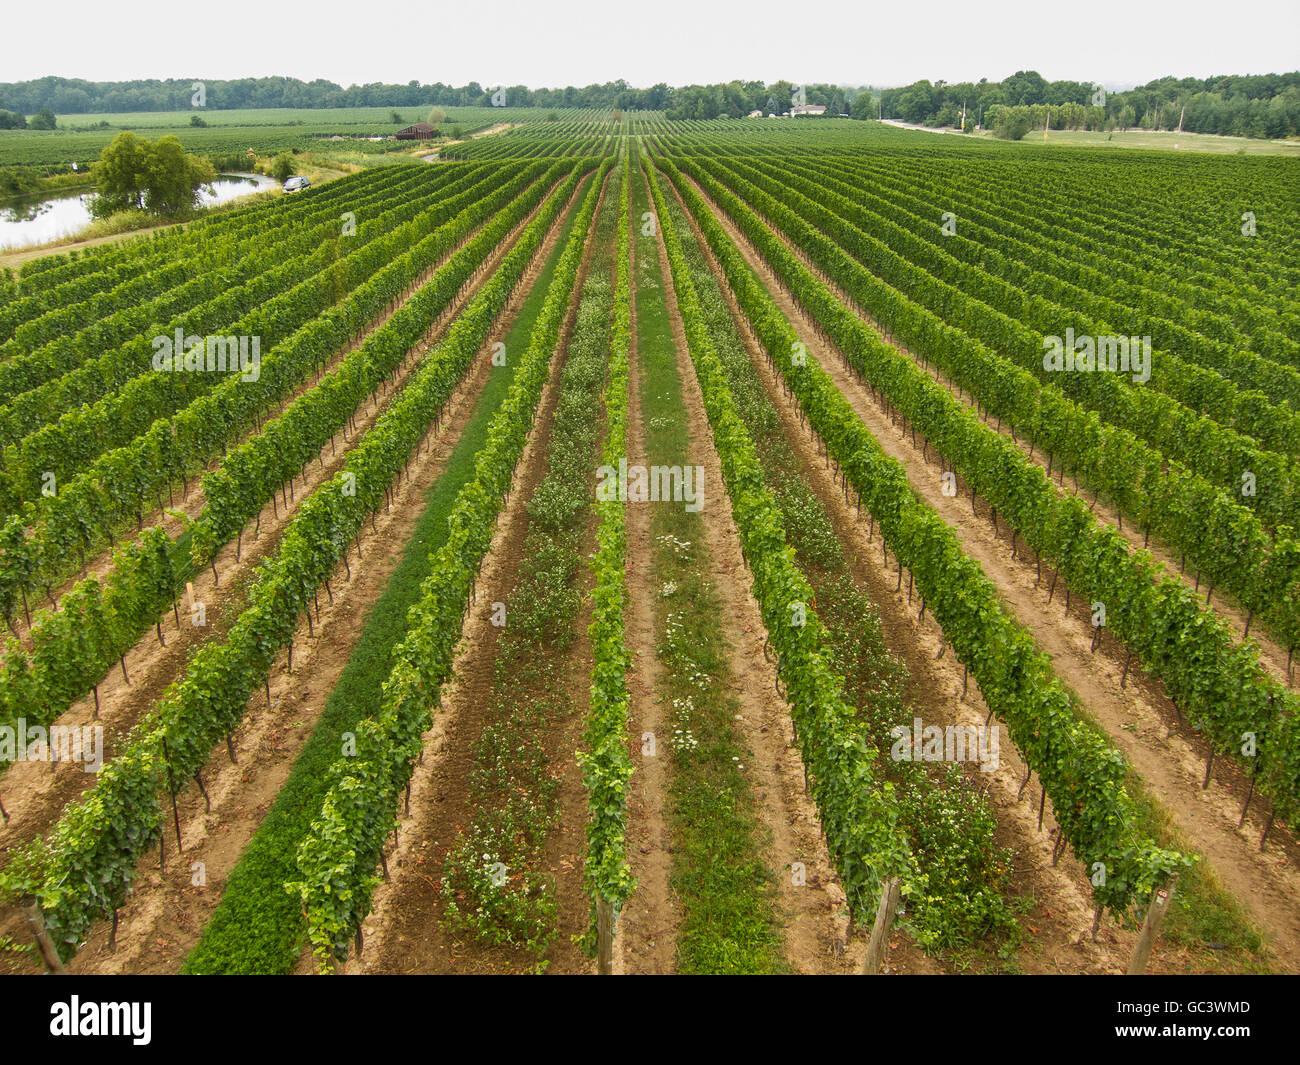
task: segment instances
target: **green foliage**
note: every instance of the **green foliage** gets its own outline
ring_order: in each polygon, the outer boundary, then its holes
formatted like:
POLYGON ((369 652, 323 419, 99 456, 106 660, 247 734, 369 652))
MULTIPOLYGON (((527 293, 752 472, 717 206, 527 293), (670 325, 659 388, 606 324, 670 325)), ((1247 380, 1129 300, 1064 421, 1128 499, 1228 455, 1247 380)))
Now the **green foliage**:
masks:
POLYGON ((127 208, 141 208, 155 215, 174 215, 193 207, 200 187, 214 180, 216 175, 210 163, 186 153, 175 136, 167 135, 152 143, 139 139, 129 131, 123 131, 103 150, 94 171, 99 192, 92 205, 92 214, 101 218, 127 208))
MULTIPOLYGON (((328 770, 340 753, 342 736, 379 709, 393 649, 405 637, 407 615, 428 575, 432 554, 447 539, 447 518, 459 490, 472 474, 475 453, 484 440, 492 412, 507 392, 508 375, 490 379, 443 472, 429 493, 419 522, 381 596, 367 614, 363 631, 342 673, 330 691, 325 708, 285 784, 228 878, 220 903, 182 969, 189 974, 290 972, 301 949, 304 923, 300 905, 282 886, 296 875, 295 856, 322 804, 331 781, 328 770)), ((476 237, 458 258, 471 271, 496 241, 501 230, 492 225, 476 237)), ((290 413, 312 432, 339 428, 335 417, 322 424, 304 406, 290 413)), ((536 202, 538 191, 521 198, 523 211, 536 202)), ((516 222, 519 217, 512 208, 502 217, 516 222)), ((357 393, 356 403, 364 402, 364 394, 357 393)))
MULTIPOLYGON (((967 129, 975 122, 997 129, 998 135, 1019 139, 1031 128, 1102 130, 1133 127, 1206 133, 1269 138, 1292 136, 1300 125, 1300 72, 1252 76, 1224 75, 1205 78, 1161 78, 1127 91, 1098 93, 1098 85, 1070 80, 1048 81, 1035 71, 1019 71, 999 82, 990 81, 946 83, 925 80, 880 92, 884 116, 927 125, 955 125, 962 106, 967 108, 967 129)), ((875 118, 876 111, 860 115, 855 110, 854 117, 875 118)))
POLYGON ((0 197, 16 196, 36 190, 39 186, 38 176, 29 169, 14 167, 0 168, 0 197))
POLYGON ((148 162, 144 193, 144 208, 155 215, 173 215, 194 206, 200 187, 215 180, 216 174, 210 163, 193 155, 187 155, 176 138, 169 135, 161 138, 153 144, 148 162))
MULTIPOLYGON (((271 559, 262 565, 249 595, 250 602, 223 642, 208 643, 192 657, 186 672, 100 777, 100 783, 123 792, 111 802, 111 822, 96 814, 110 799, 98 785, 66 812, 49 845, 38 839, 4 875, 12 891, 40 895, 50 923, 67 930, 60 949, 70 957, 94 921, 107 917, 125 895, 142 851, 157 839, 161 787, 179 787, 206 763, 209 752, 240 722, 250 694, 262 684, 277 656, 288 643, 313 589, 332 574, 367 514, 384 503, 386 489, 480 345, 497 307, 524 266, 521 261, 490 290, 489 301, 457 321, 463 334, 451 350, 459 354, 459 367, 447 358, 430 360, 347 460, 355 491, 349 492, 342 474, 304 500, 271 559), (69 880, 69 868, 90 870, 69 880)), ((371 337, 371 350, 388 350, 391 361, 383 369, 361 363, 381 378, 388 375, 468 275, 464 273, 446 289, 431 284, 388 322, 388 335, 371 337)), ((411 732, 395 747, 385 747, 385 758, 410 756, 411 732)), ((486 230, 475 263, 507 230, 486 230)), ((538 218, 549 220, 563 202, 558 191, 538 218)), ((411 236, 398 229, 397 236, 409 250, 411 236)), ((395 281, 391 294, 404 290, 409 280, 395 281)), ((461 258, 451 270, 474 270, 461 258)), ((502 214, 495 224, 509 228, 509 216, 502 214)), ((414 248, 403 266, 413 266, 414 248)), ((419 728, 412 735, 418 749, 419 728)))
MULTIPOLYGON (((714 567, 701 514, 662 504, 651 508, 650 531, 654 541, 648 570, 654 575, 655 652, 661 664, 658 696, 664 709, 655 758, 670 760, 667 809, 672 857, 670 884, 677 902, 676 971, 703 974, 779 973, 786 969, 776 877, 783 874, 770 866, 770 840, 762 823, 753 783, 753 756, 735 719, 741 707, 731 691, 738 680, 730 667, 726 634, 719 622, 725 608, 713 580, 714 567)), ((638 219, 653 205, 638 161, 631 213, 635 227, 637 354, 640 380, 658 384, 639 390, 645 463, 683 465, 690 463, 695 442, 678 369, 678 350, 666 295, 675 279, 661 270, 657 235, 643 233, 638 219)), ((722 487, 714 486, 708 505, 721 498, 722 487)))
POLYGON ((294 173, 295 167, 294 159, 291 153, 283 152, 275 156, 270 167, 271 176, 278 182, 283 183, 294 173))
MULTIPOLYGON (((912 727, 914 711, 905 701, 906 669, 887 651, 876 607, 850 576, 844 550, 824 506, 810 486, 804 468, 791 450, 780 422, 760 382, 720 290, 693 237, 684 241, 684 251, 709 329, 740 413, 751 434, 797 559, 815 592, 818 612, 825 624, 835 669, 844 679, 846 697, 858 712, 869 740, 882 750, 891 746, 896 726, 912 727)), ((928 771, 925 763, 883 760, 879 771, 888 777, 907 816, 904 823, 917 861, 918 881, 926 887, 909 898, 907 923, 920 944, 928 950, 952 949, 1009 929, 1013 923, 1003 898, 1010 866, 1009 855, 994 842, 995 820, 990 810, 958 771, 928 771)), ((776 309, 762 300, 762 289, 747 287, 741 297, 747 310, 763 315, 776 309)), ((688 233, 684 213, 675 200, 669 203, 678 232, 688 233)))
POLYGON ((98 187, 98 195, 91 211, 99 218, 126 208, 139 208, 143 206, 144 191, 147 180, 149 151, 147 142, 142 141, 128 130, 116 135, 111 144, 104 148, 94 171, 98 187))
MULTIPOLYGON (((522 193, 546 168, 540 163, 497 171, 506 181, 469 169, 446 184, 430 182, 445 193, 436 209, 418 197, 399 212, 419 218, 388 232, 396 216, 384 211, 356 235, 355 287, 327 318, 291 334, 263 360, 260 394, 237 378, 227 379, 176 418, 92 464, 90 477, 64 482, 55 498, 39 497, 40 507, 11 518, 0 537, 0 608, 10 617, 26 595, 44 595, 84 550, 109 539, 124 525, 138 525, 147 502, 224 449, 227 440, 257 426, 263 406, 286 397, 352 335, 355 328, 388 305, 417 276, 453 248, 464 225, 481 225, 522 193)), ((403 352, 394 338, 412 339, 424 320, 422 311, 401 312, 345 362, 252 439, 227 455, 223 468, 205 478, 206 506, 190 536, 183 536, 171 558, 178 584, 207 563, 342 426, 347 416, 391 372, 403 352)), ((51 721, 111 669, 119 652, 104 648, 72 655, 60 647, 73 631, 57 612, 40 612, 34 620, 35 651, 6 660, 36 684, 20 698, 0 687, 0 723, 18 715, 51 721)), ((444 307, 509 223, 503 214, 428 282, 420 307, 444 307)), ((169 602, 149 596, 124 596, 103 606, 128 648, 169 602)), ((286 327, 315 312, 333 303, 337 278, 321 273, 318 301, 309 299, 301 286, 281 308, 277 297, 266 306, 286 327)), ((317 245, 337 233, 337 206, 326 205, 301 235, 317 245)), ((67 445, 38 460, 61 471, 67 445)), ((305 277, 316 275, 325 261, 318 254, 303 263, 305 277)), ((289 210, 291 220, 311 210, 310 202, 289 210)), ((398 181, 390 194, 402 201, 404 184, 398 181)), ((251 227, 265 239, 266 229, 253 220, 251 227)), ((116 565, 108 583, 116 582, 123 565, 116 565)), ((536 186, 520 202, 535 202, 536 186)), ((214 292, 222 292, 221 279, 214 279, 214 292)))
POLYGON ((1028 108, 999 108, 994 119, 994 131, 996 136, 1002 139, 1013 140, 1022 140, 1032 127, 1032 122, 1028 108))

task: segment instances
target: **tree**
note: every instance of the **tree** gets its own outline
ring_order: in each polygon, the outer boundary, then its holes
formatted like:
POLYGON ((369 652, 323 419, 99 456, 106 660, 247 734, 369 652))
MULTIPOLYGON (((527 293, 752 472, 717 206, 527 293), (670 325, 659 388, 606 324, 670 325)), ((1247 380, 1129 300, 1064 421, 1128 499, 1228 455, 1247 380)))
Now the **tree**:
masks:
POLYGON ((148 164, 149 145, 129 131, 120 132, 102 151, 94 172, 99 192, 92 206, 92 212, 102 218, 117 211, 142 207, 148 164))
POLYGON ((1044 102, 1047 94, 1047 82, 1037 71, 1019 71, 1002 82, 1005 89, 1007 102, 1011 105, 1030 105, 1044 102))
POLYGON ((214 167, 208 161, 186 153, 179 141, 173 134, 161 138, 152 146, 147 173, 148 179, 145 191, 145 208, 155 214, 174 214, 184 209, 193 207, 200 186, 210 183, 216 178, 214 167))
POLYGON ((204 128, 208 126, 208 124, 202 117, 197 114, 192 114, 190 118, 190 125, 193 127, 204 128))
POLYGON ((927 80, 922 80, 907 88, 899 98, 897 106, 901 116, 907 123, 920 124, 932 115, 932 106, 933 88, 927 80))
POLYGON ((43 107, 29 120, 29 128, 40 130, 52 130, 56 129, 56 119, 54 114, 49 107, 43 107))
POLYGON ((199 186, 215 181, 215 172, 210 162, 186 153, 175 136, 168 135, 151 144, 124 130, 103 150, 94 170, 99 192, 90 209, 97 217, 104 217, 116 211, 143 208, 155 214, 174 214, 193 206, 199 186))
POLYGON ((294 173, 294 162, 291 154, 287 152, 282 152, 273 159, 271 166, 271 175, 279 182, 284 183, 294 173))
POLYGON ((851 114, 853 118, 861 120, 876 119, 878 114, 876 102, 870 92, 863 92, 855 98, 851 107, 851 114))
POLYGON ((29 168, 19 167, 0 168, 0 196, 14 196, 30 191, 36 187, 37 179, 35 175, 29 172, 29 168))
POLYGON ((427 118, 427 124, 436 127, 446 121, 446 114, 445 110, 439 107, 433 107, 429 112, 427 118))
POLYGON ((1011 107, 999 105, 995 108, 992 117, 995 135, 1000 138, 1020 141, 1034 126, 1034 121, 1029 107, 1021 106, 1011 107))

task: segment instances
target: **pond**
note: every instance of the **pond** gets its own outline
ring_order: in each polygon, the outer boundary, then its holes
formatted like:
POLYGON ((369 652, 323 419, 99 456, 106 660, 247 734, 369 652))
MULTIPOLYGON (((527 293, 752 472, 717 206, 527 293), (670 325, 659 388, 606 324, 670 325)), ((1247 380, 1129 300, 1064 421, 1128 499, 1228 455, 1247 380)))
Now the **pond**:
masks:
MULTIPOLYGON (((93 193, 81 192, 50 196, 18 198, 0 203, 0 250, 12 250, 46 243, 75 234, 93 221, 88 204, 93 193)), ((221 174, 216 181, 200 190, 198 201, 201 206, 212 206, 276 186, 277 182, 263 175, 247 174, 221 174)))

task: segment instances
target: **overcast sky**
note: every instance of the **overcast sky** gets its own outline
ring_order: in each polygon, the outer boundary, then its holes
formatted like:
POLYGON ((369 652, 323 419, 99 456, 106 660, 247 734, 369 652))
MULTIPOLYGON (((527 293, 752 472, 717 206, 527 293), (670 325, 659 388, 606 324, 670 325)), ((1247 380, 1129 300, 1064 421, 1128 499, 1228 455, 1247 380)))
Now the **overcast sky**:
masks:
POLYGON ((742 4, 689 0, 619 3, 615 0, 462 0, 455 4, 415 0, 214 2, 68 0, 53 7, 21 3, 5 11, 0 83, 50 75, 106 80, 166 77, 209 79, 275 75, 349 83, 409 81, 559 87, 626 78, 633 86, 748 80, 897 85, 917 80, 998 80, 1020 69, 1035 69, 1050 80, 1067 78, 1121 88, 1167 74, 1194 76, 1290 71, 1300 66, 1300 3, 1295 0, 1182 0, 1176 4, 1142 0, 995 0, 981 4, 936 0, 882 4, 864 0, 825 0, 797 3, 755 0, 742 4))

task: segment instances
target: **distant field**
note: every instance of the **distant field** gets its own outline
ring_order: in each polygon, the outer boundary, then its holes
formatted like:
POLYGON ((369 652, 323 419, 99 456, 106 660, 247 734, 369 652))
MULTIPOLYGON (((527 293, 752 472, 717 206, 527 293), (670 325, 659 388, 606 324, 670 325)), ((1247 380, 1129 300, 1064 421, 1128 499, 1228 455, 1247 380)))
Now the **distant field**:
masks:
MULTIPOLYGON (((148 137, 175 134, 188 151, 211 155, 228 155, 252 149, 261 154, 291 149, 319 148, 322 136, 366 137, 394 133, 398 128, 428 119, 429 107, 396 109, 403 121, 393 123, 389 107, 336 109, 266 109, 241 111, 196 109, 188 111, 59 116, 56 131, 14 130, 0 131, 0 166, 63 167, 70 163, 87 164, 96 160, 100 152, 122 129, 132 129, 148 137), (92 125, 106 121, 108 128, 76 130, 68 127, 92 125), (191 115, 199 113, 207 127, 190 126, 191 115)), ((490 108, 446 108, 445 128, 458 124, 464 133, 503 121, 520 121, 546 114, 538 109, 490 108)), ((395 147, 390 143, 368 147, 360 143, 350 147, 352 151, 389 151, 395 147)))
MULTIPOLYGON (((402 125, 426 121, 431 108, 427 105, 408 107, 366 107, 311 109, 303 108, 227 109, 196 108, 177 111, 67 114, 57 116, 60 129, 94 125, 105 120, 112 126, 137 129, 148 128, 189 127, 191 116, 197 114, 210 126, 280 126, 297 124, 334 126, 356 124, 392 126, 391 116, 394 110, 400 115, 402 125)), ((534 117, 539 108, 443 107, 447 122, 475 126, 506 120, 534 117)))
MULTIPOLYGON (((1129 130, 1109 132, 1074 130, 1050 130, 1045 140, 1041 130, 1027 134, 1022 143, 1099 147, 1174 150, 1175 146, 1183 151, 1256 155, 1300 155, 1300 140, 1263 140, 1251 138, 1189 133, 1178 134, 1166 131, 1129 130)), ((983 131, 974 135, 982 139, 996 139, 990 131, 983 131)))

